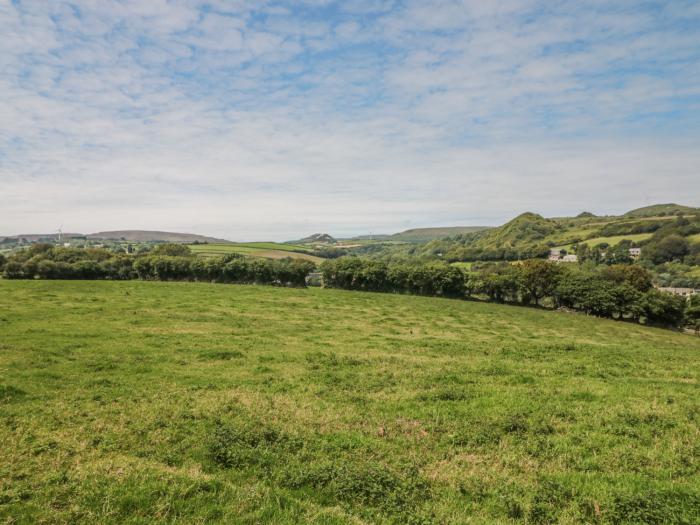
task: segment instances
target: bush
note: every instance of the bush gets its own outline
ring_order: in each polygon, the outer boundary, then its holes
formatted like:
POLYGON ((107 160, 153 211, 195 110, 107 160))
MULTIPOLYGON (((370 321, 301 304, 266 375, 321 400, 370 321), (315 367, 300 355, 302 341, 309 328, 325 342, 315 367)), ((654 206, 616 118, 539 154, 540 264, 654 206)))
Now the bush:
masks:
POLYGON ((4 276, 9 279, 21 279, 25 277, 23 271, 23 266, 21 263, 11 260, 6 263, 4 267, 4 276))
POLYGON ((320 265, 324 283, 326 287, 354 290, 402 293, 410 293, 420 295, 453 297, 455 298, 464 297, 467 289, 467 276, 461 269, 442 262, 424 263, 391 263, 354 257, 327 261, 320 265))
POLYGON ((663 326, 677 326, 681 324, 684 318, 684 312, 686 304, 686 300, 682 297, 652 289, 644 294, 641 305, 642 313, 645 318, 647 323, 663 326))

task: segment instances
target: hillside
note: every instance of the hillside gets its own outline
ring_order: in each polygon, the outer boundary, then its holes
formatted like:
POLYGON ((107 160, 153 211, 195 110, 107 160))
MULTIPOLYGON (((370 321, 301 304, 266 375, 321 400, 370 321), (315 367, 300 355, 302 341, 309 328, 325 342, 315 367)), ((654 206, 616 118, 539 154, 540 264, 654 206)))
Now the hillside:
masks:
POLYGON ((289 241, 289 244, 334 244, 338 241, 334 237, 326 233, 316 233, 309 236, 296 241, 289 241))
POLYGON ((411 229, 388 236, 388 239, 412 242, 423 242, 455 235, 462 234, 471 233, 488 229, 490 227, 480 226, 466 226, 462 227, 449 227, 419 228, 411 229))
MULTIPOLYGON (((85 238, 93 240, 122 240, 134 242, 207 242, 226 243, 231 241, 200 235, 184 233, 141 230, 120 230, 116 231, 107 231, 88 234, 80 233, 72 233, 66 232, 61 234, 62 238, 67 240, 73 238, 85 238)), ((26 234, 7 236, 3 238, 8 239, 24 239, 30 242, 36 242, 44 240, 55 242, 59 236, 58 232, 48 234, 26 234)))
MULTIPOLYGON (((24 234, 5 236, 0 236, 0 241, 9 240, 23 240, 29 242, 50 241, 54 242, 58 239, 59 235, 58 233, 47 233, 45 234, 24 234)), ((61 233, 62 238, 69 239, 73 237, 84 237, 84 234, 78 233, 61 233)))
POLYGON ((700 369, 700 338, 572 314, 477 303, 387 294, 187 283, 0 280, 2 338, 0 394, 0 463, 3 475, 0 521, 23 523, 132 523, 136 515, 139 523, 469 523, 694 523, 700 509, 700 479, 695 465, 698 431, 697 392, 700 369))
POLYGON ((225 240, 201 235, 184 233, 141 230, 120 230, 118 231, 108 231, 89 234, 86 236, 90 239, 121 240, 136 242, 152 242, 156 241, 173 242, 202 242, 223 243, 230 242, 225 240))
POLYGON ((687 237, 689 243, 693 243, 693 237, 700 226, 700 209, 670 205, 658 205, 631 211, 621 216, 597 216, 586 211, 575 217, 546 218, 534 213, 525 213, 499 227, 477 232, 458 235, 430 242, 418 250, 418 254, 441 254, 449 259, 466 261, 484 259, 488 260, 511 259, 546 256, 550 248, 570 250, 577 245, 598 246, 614 246, 625 240, 639 246, 653 238, 656 232, 663 232, 676 222, 680 213, 692 224, 679 229, 676 233, 687 237))
POLYGON ((696 208, 671 203, 667 204, 661 204, 648 206, 632 210, 624 214, 624 217, 648 217, 668 215, 687 214, 692 214, 694 215, 700 213, 700 208, 696 208))

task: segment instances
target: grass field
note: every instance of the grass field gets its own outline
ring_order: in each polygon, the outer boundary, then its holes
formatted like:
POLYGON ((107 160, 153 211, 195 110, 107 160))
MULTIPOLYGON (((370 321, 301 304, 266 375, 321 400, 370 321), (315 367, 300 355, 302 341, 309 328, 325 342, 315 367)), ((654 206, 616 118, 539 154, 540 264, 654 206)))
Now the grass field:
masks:
MULTIPOLYGON (((626 240, 637 242, 650 238, 653 235, 650 233, 643 233, 639 234, 631 234, 615 236, 601 237, 594 238, 581 241, 581 244, 585 244, 592 247, 602 243, 606 243, 611 246, 614 246, 620 243, 621 241, 626 240)), ((570 249, 572 245, 565 245, 563 246, 559 246, 560 249, 570 249)))
POLYGON ((580 315, 452 300, 326 290, 184 283, 0 280, 0 523, 208 523, 341 524, 380 523, 610 523, 695 524, 700 518, 700 338, 580 315))
POLYGON ((453 266, 458 267, 463 269, 467 271, 471 271, 473 264, 474 266, 474 262, 455 262, 450 264, 453 266))
POLYGON ((306 246, 267 242, 253 242, 251 243, 204 244, 194 245, 189 245, 190 250, 197 255, 206 256, 219 256, 231 253, 237 253, 249 256, 276 259, 290 257, 308 260, 319 263, 324 259, 312 255, 308 253, 300 253, 293 250, 309 250, 306 246))

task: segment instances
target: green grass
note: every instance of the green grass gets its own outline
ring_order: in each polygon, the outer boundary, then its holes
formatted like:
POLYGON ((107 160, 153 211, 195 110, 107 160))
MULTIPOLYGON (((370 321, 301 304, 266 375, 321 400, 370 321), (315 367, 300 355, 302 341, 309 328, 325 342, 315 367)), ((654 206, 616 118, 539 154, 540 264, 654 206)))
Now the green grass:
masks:
POLYGON ((700 243, 700 233, 698 234, 692 235, 687 238, 689 242, 694 243, 700 243))
POLYGON ((324 259, 312 255, 308 253, 300 253, 293 250, 303 250, 307 252, 308 248, 300 245, 296 245, 268 242, 254 242, 250 243, 203 244, 193 245, 189 245, 190 250, 194 253, 201 256, 219 256, 231 253, 238 253, 247 256, 269 258, 276 259, 289 257, 309 260, 315 262, 320 262, 324 259))
POLYGON ((699 402, 700 338, 667 331, 571 314, 453 300, 326 290, 184 283, 0 281, 0 522, 88 524, 213 523, 335 524, 384 523, 655 523, 698 524, 700 508, 700 407, 699 402))
MULTIPOLYGON (((629 234, 616 236, 598 237, 581 241, 581 244, 585 244, 592 247, 602 243, 606 243, 611 246, 615 246, 625 239, 634 242, 638 242, 649 238, 654 234, 650 233, 642 233, 640 234, 629 234)), ((570 249, 572 245, 564 245, 557 248, 564 249, 570 249)))

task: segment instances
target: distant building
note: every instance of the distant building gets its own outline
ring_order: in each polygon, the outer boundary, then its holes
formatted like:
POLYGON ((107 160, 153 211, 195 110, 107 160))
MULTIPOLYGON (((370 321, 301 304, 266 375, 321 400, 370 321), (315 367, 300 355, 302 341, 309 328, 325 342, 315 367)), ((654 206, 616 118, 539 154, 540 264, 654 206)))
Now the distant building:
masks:
POLYGON ((677 295, 684 297, 690 297, 700 293, 700 290, 691 288, 675 287, 658 287, 657 289, 660 291, 677 295))
POLYGON ((641 253, 641 248, 630 248, 629 251, 629 255, 634 259, 636 259, 640 257, 641 253))
POLYGON ((549 254, 548 260, 553 261, 559 261, 561 258, 561 250, 557 249, 551 249, 550 252, 550 256, 549 254))
POLYGON ((561 258, 561 262, 570 263, 574 263, 578 262, 578 258, 577 255, 573 254, 568 254, 561 258))

